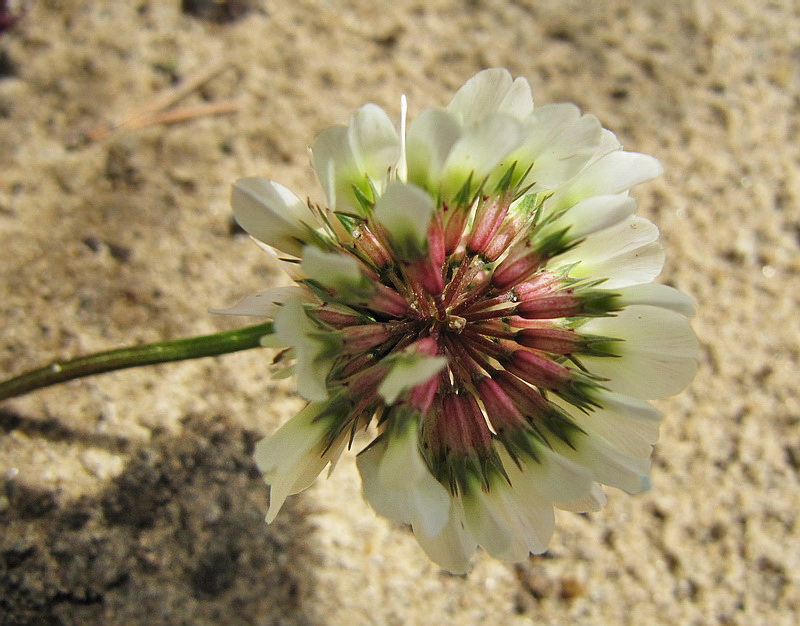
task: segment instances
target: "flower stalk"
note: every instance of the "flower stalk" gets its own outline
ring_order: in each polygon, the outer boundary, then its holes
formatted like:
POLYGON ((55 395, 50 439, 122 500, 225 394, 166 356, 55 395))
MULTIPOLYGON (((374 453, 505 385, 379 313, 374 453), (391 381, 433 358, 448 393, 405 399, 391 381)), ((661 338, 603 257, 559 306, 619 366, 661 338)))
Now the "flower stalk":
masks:
POLYGON ((13 378, 0 382, 0 401, 19 396, 40 389, 81 378, 124 369, 149 365, 215 356, 261 347, 261 339, 273 332, 273 322, 267 322, 253 326, 202 336, 153 343, 110 350, 54 362, 46 366, 31 370, 13 378))

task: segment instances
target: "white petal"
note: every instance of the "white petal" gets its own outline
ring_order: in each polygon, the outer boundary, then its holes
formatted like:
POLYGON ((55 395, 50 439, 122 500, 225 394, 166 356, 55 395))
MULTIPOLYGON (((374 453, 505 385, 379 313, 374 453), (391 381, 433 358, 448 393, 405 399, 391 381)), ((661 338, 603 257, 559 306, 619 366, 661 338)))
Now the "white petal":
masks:
POLYGON ((363 288, 366 281, 360 270, 358 261, 354 257, 338 252, 327 252, 309 244, 302 250, 302 261, 300 265, 301 271, 305 277, 316 281, 325 286, 340 292, 349 292, 363 288))
MULTIPOLYGON (((462 136, 453 147, 446 161, 442 176, 443 194, 447 199, 458 193, 471 174, 475 187, 516 148, 520 145, 522 138, 522 128, 520 122, 508 115, 498 113, 487 117, 478 124, 467 128, 462 136)), ((510 159, 506 165, 512 165, 510 159)))
POLYGON ((615 345, 619 347, 619 352, 622 356, 636 354, 662 354, 695 359, 698 352, 698 341, 688 321, 684 316, 663 308, 644 305, 631 305, 614 316, 592 319, 580 328, 580 332, 624 339, 615 345))
POLYGON ((688 317, 693 317, 695 313, 695 302, 691 297, 676 289, 667 285, 650 283, 626 287, 619 290, 620 297, 617 302, 624 307, 632 305, 650 305, 667 309, 688 317))
POLYGON ((367 174, 377 185, 381 182, 388 172, 398 161, 400 154, 400 138, 392 122, 383 109, 373 104, 367 104, 358 109, 351 117, 348 133, 349 140, 359 174, 367 174))
POLYGON ((321 401, 328 398, 328 394, 326 381, 331 369, 332 363, 319 358, 319 351, 315 348, 297 347, 297 361, 295 365, 295 374, 297 381, 297 392, 305 399, 311 401, 321 401))
POLYGON ((646 402, 624 395, 608 391, 600 391, 597 395, 597 402, 602 406, 587 414, 558 399, 554 400, 571 415, 572 419, 584 430, 602 437, 619 450, 627 454, 647 459, 651 454, 653 444, 657 443, 662 414, 646 402))
POLYGON ((544 497, 551 501, 581 498, 589 491, 592 483, 591 473, 576 463, 554 452, 542 444, 536 449, 537 459, 524 462, 521 468, 514 463, 503 449, 498 450, 513 487, 523 493, 528 493, 532 496, 544 497))
POLYGON ((635 200, 627 196, 618 194, 595 196, 579 202, 566 211, 564 215, 541 229, 541 237, 563 229, 569 227, 567 234, 570 240, 577 240, 617 224, 634 213, 636 206, 635 200))
POLYGON ((365 498, 377 513, 394 521, 407 524, 409 523, 406 504, 400 500, 397 493, 387 490, 380 480, 380 468, 388 447, 386 442, 378 442, 358 454, 356 461, 362 481, 362 489, 365 498))
POLYGON ((413 183, 432 192, 438 192, 438 182, 445 162, 450 152, 462 133, 461 126, 454 116, 446 111, 426 109, 409 126, 407 138, 408 166, 408 181, 413 183))
POLYGON ((576 433, 571 439, 572 447, 556 437, 550 437, 554 450, 590 470, 595 480, 600 483, 619 488, 631 494, 639 493, 648 489, 650 485, 649 480, 650 460, 638 457, 634 457, 616 449, 603 439, 589 434, 576 433))
POLYGON ((663 168, 655 158, 643 154, 621 151, 614 151, 592 163, 563 188, 556 191, 548 204, 556 211, 570 206, 582 199, 595 195, 620 193, 628 190, 634 186, 656 177, 663 173, 663 168))
POLYGON ((330 464, 332 466, 339 458, 347 442, 347 437, 340 437, 324 454, 321 445, 317 450, 309 451, 307 455, 298 461, 291 471, 277 477, 270 485, 270 503, 266 518, 267 523, 271 523, 276 517, 287 497, 301 492, 310 487, 325 467, 330 464))
POLYGON ((514 155, 522 163, 534 163, 525 182, 534 184, 534 190, 552 189, 573 178, 597 153, 602 144, 603 130, 599 122, 594 116, 588 115, 581 116, 578 108, 571 104, 553 104, 537 108, 526 122, 525 129, 526 138, 524 144, 514 155))
POLYGON ((305 288, 298 286, 286 286, 272 289, 243 297, 237 304, 225 309, 209 309, 209 313, 240 316, 274 317, 280 305, 290 299, 294 299, 309 303, 314 301, 312 294, 305 288))
POLYGON ((539 554, 546 550, 553 533, 554 525, 553 501, 558 500, 580 501, 589 498, 592 492, 592 471, 542 446, 537 452, 538 459, 520 459, 522 465, 517 465, 502 447, 497 450, 508 476, 508 483, 502 480, 495 481, 487 492, 477 488, 463 496, 462 500, 465 519, 468 529, 477 542, 496 558, 513 561, 525 560, 530 553, 539 554))
POLYGON ((550 267, 560 267, 576 264, 570 271, 570 276, 577 278, 607 279, 602 286, 606 289, 613 289, 652 281, 662 270, 664 259, 664 252, 658 241, 658 229, 650 222, 644 218, 634 215, 608 228, 590 235, 579 245, 564 254, 557 257, 551 262, 550 267))
POLYGON ((583 194, 598 194, 619 193, 659 176, 663 173, 663 168, 656 158, 648 155, 620 150, 612 152, 597 161, 584 170, 574 183, 573 193, 581 189, 583 194))
POLYGON ((294 374, 294 363, 290 361, 294 360, 294 350, 282 341, 274 334, 262 336, 259 343, 262 347, 276 349, 284 349, 288 348, 288 352, 284 356, 280 369, 273 370, 271 376, 273 380, 281 380, 289 377, 294 374))
POLYGON ((487 116, 497 112, 504 112, 521 120, 529 115, 533 108, 533 103, 530 86, 524 78, 513 79, 507 69, 493 68, 479 72, 457 91, 447 108, 449 112, 456 114, 465 125, 477 124, 487 116))
POLYGON ((308 318, 301 301, 291 300, 283 304, 275 316, 275 336, 282 344, 294 347, 296 360, 295 369, 298 392, 303 398, 314 402, 328 399, 327 378, 333 363, 334 356, 331 352, 332 335, 321 330, 308 318))
POLYGON ((401 108, 400 123, 400 155, 395 169, 396 178, 402 182, 407 182, 408 178, 407 134, 407 115, 408 109, 406 97, 404 93, 401 97, 400 110, 401 108))
POLYGON ((526 545, 527 553, 540 554, 546 551, 553 534, 555 526, 555 519, 552 501, 541 497, 534 497, 515 490, 506 490, 506 496, 514 498, 509 503, 509 508, 517 517, 522 538, 526 545))
POLYGON ((396 498, 396 494, 388 492, 380 481, 380 468, 388 448, 388 442, 381 440, 359 453, 357 457, 357 465, 362 481, 362 487, 365 497, 379 514, 401 523, 408 523, 405 514, 405 506, 396 498))
POLYGON ((596 154, 590 162, 590 164, 600 159, 613 152, 621 150, 622 146, 614 133, 607 129, 603 129, 600 145, 596 154))
MULTIPOLYGON (((287 258, 287 255, 279 254, 276 249, 254 238, 251 238, 254 243, 276 264, 286 273, 288 277, 295 281, 299 281, 305 278, 300 271, 296 258, 287 258)), ((302 248, 300 253, 302 255, 302 248)))
POLYGON ((525 123, 526 138, 524 148, 534 154, 539 155, 549 147, 554 150, 558 149, 553 140, 560 135, 565 129, 577 123, 581 119, 580 111, 576 105, 569 103, 556 103, 537 107, 525 123))
POLYGON ((404 432, 387 435, 358 455, 357 461, 365 497, 378 513, 398 522, 410 524, 431 537, 441 532, 448 519, 451 501, 448 491, 431 474, 418 448, 416 425, 409 425, 404 432))
POLYGON ((306 314, 303 305, 300 301, 293 300, 289 300, 282 305, 276 315, 276 332, 287 345, 296 346, 306 341, 308 335, 312 334, 316 329, 314 325, 306 314))
POLYGON ((521 120, 530 115, 533 110, 533 102, 532 91, 530 85, 526 79, 522 77, 516 77, 497 108, 498 112, 506 113, 515 117, 521 120))
POLYGON ((333 126, 324 130, 317 136, 312 149, 313 166, 322 187, 328 199, 329 207, 334 210, 359 212, 351 186, 359 180, 359 170, 350 144, 348 127, 344 126, 333 126))
POLYGON ((324 440, 328 427, 325 420, 317 419, 328 403, 313 403, 306 407, 271 436, 258 442, 255 449, 254 459, 265 480, 270 486, 270 504, 267 516, 267 522, 273 521, 288 495, 298 493, 308 487, 327 464, 335 461, 341 453, 347 438, 343 437, 326 451, 324 449, 324 440))
POLYGON ((503 487, 498 484, 487 492, 478 487, 462 498, 467 527, 476 540, 488 553, 496 558, 516 562, 523 560, 528 556, 529 552, 518 516, 514 514, 501 493, 503 487))
POLYGON ((295 194, 285 187, 275 182, 259 177, 252 177, 238 180, 232 188, 231 202, 236 220, 242 228, 255 238, 286 253, 298 256, 304 241, 308 239, 308 230, 304 224, 313 224, 313 217, 308 208, 295 194))
POLYGON ((447 358, 443 356, 430 356, 415 352, 403 352, 391 361, 391 368, 378 387, 378 392, 388 405, 394 404, 403 392, 428 381, 442 370, 447 364, 447 358))
POLYGON ((593 512, 601 510, 605 506, 607 499, 600 484, 594 483, 590 494, 584 498, 576 500, 555 502, 555 506, 560 509, 567 511, 578 513, 593 512))
POLYGON ((591 373, 610 379, 604 385, 615 391, 642 399, 665 398, 680 392, 691 382, 697 368, 698 341, 686 318, 669 310, 650 306, 630 306, 614 317, 596 318, 581 327, 581 332, 617 338, 624 340, 610 345, 620 357, 587 357, 582 361, 591 373))
POLYGON ((530 553, 539 554, 546 550, 554 529, 553 501, 557 499, 586 497, 592 485, 590 472, 574 463, 549 451, 547 460, 543 458, 538 462, 532 460, 526 461, 520 469, 504 450, 500 449, 500 455, 509 477, 510 487, 501 486, 510 508, 518 518, 521 532, 530 553), (553 475, 554 463, 557 457, 559 465, 569 466, 569 472, 561 473, 557 471, 558 476, 553 475), (550 471, 539 469, 543 460, 545 464, 550 463, 550 471), (574 483, 569 478, 576 478, 574 483))
POLYGON ((425 533, 422 528, 414 528, 415 537, 430 559, 453 574, 465 574, 469 569, 469 559, 477 547, 477 543, 467 528, 464 521, 464 515, 459 499, 455 499, 450 509, 448 520, 441 532, 434 535, 425 533))
POLYGON ((405 260, 415 260, 427 249, 427 239, 428 229, 435 206, 433 198, 422 189, 411 184, 392 181, 375 206, 375 219, 383 225, 387 232, 393 249, 399 258, 405 260))
POLYGON ((581 117, 579 108, 571 103, 553 103, 537 107, 532 113, 526 124, 526 129, 529 134, 525 144, 539 150, 552 143, 554 138, 566 128, 578 122, 581 117))
POLYGON ((451 504, 451 497, 447 491, 433 476, 428 473, 424 480, 418 480, 416 489, 412 492, 409 505, 414 507, 417 512, 415 518, 411 520, 412 528, 419 528, 428 535, 433 535, 442 530, 447 521, 451 504))

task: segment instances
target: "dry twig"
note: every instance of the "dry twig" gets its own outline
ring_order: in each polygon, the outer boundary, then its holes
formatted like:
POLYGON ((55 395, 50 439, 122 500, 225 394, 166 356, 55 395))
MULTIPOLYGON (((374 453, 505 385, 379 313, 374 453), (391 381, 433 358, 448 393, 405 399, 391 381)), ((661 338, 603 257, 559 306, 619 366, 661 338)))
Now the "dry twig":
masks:
POLYGON ((177 85, 161 93, 150 102, 130 112, 117 122, 96 127, 87 134, 88 141, 101 141, 120 129, 138 129, 153 125, 177 123, 204 116, 230 113, 238 110, 240 103, 236 100, 227 100, 189 107, 165 110, 229 67, 225 62, 220 61, 196 71, 188 76, 177 85))

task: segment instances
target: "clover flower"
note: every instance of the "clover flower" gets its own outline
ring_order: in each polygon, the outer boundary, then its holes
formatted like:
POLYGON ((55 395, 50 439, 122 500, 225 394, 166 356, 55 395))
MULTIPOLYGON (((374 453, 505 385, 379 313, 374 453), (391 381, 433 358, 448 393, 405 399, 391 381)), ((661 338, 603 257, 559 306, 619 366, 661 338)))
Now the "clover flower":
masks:
POLYGON ((272 521, 288 495, 306 489, 325 466, 333 465, 360 429, 377 435, 356 458, 366 498, 378 513, 410 526, 422 547, 433 560, 452 572, 465 572, 477 545, 499 558, 517 562, 546 549, 554 528, 554 507, 578 512, 598 510, 605 503, 601 484, 636 493, 647 488, 652 444, 657 440, 660 415, 647 401, 672 395, 685 388, 695 374, 697 342, 686 318, 694 313, 691 299, 671 287, 652 283, 664 261, 656 226, 636 214, 629 189, 662 173, 659 163, 649 156, 624 151, 612 133, 568 103, 534 107, 528 82, 498 68, 480 72, 463 86, 445 109, 427 109, 406 127, 405 99, 399 129, 381 108, 369 103, 353 113, 348 126, 334 126, 320 133, 311 151, 313 166, 327 198, 327 206, 306 203, 278 183, 261 178, 240 179, 232 190, 232 206, 238 223, 285 267, 297 285, 252 295, 222 313, 273 318, 273 331, 262 343, 280 349, 275 361, 283 373, 292 372, 308 407, 256 447, 255 459, 272 491, 267 521, 272 521))

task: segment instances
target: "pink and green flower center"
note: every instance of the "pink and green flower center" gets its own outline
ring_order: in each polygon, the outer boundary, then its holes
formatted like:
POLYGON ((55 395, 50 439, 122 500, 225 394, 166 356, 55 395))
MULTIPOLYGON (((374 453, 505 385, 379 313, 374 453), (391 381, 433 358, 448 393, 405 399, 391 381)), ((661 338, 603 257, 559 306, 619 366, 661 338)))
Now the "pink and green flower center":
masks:
POLYGON ((344 221, 354 234, 351 244, 338 244, 338 253, 356 259, 362 278, 358 288, 308 281, 323 303, 310 311, 324 330, 334 331, 341 342, 327 382, 330 390, 341 389, 354 405, 352 425, 369 422, 376 413, 382 420, 410 407, 422 417, 422 448, 436 477, 455 491, 466 488, 474 476, 487 486, 494 470, 505 473, 492 445, 498 439, 512 456, 535 455, 536 444, 546 444, 554 436, 568 443, 576 428, 565 412, 548 399, 551 393, 584 410, 591 408, 598 381, 580 368, 580 354, 610 355, 611 339, 583 336, 576 330, 584 318, 606 314, 613 309, 614 295, 547 268, 547 261, 568 247, 563 235, 543 241, 536 239, 538 206, 526 213, 510 211, 514 195, 503 191, 450 211, 445 207, 433 213, 424 241, 402 240, 374 220, 344 221), (393 394, 391 403, 379 393, 381 382, 406 359, 410 380, 402 394, 393 394), (444 364, 429 368, 431 373, 415 376, 427 360, 444 357, 444 364))

